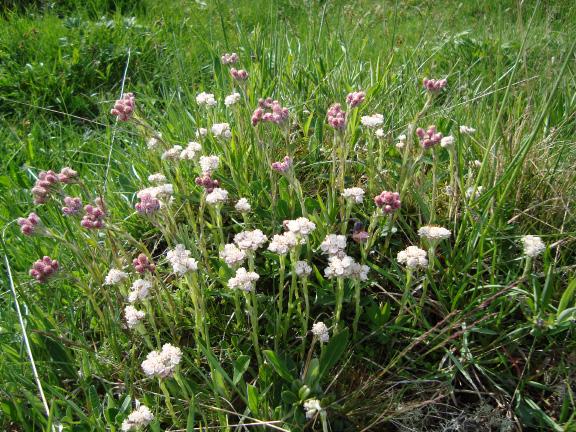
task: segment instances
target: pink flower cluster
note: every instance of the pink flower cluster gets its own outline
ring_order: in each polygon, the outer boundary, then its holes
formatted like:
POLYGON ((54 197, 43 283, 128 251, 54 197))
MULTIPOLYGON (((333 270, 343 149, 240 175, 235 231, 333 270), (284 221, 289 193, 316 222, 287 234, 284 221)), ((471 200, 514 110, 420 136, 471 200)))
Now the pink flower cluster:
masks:
POLYGON ((59 181, 65 184, 70 184, 75 182, 78 178, 78 173, 74 170, 68 167, 63 167, 58 175, 58 177, 59 181))
POLYGON ((34 234, 37 228, 41 221, 37 214, 32 212, 27 218, 18 218, 17 222, 19 223, 20 229, 23 234, 28 236, 34 234))
POLYGON ((57 260, 53 260, 48 256, 44 256, 43 258, 36 261, 32 266, 29 272, 30 276, 31 276, 39 282, 42 283, 46 282, 48 278, 56 272, 59 268, 59 264, 57 260))
POLYGON ((431 125, 433 126, 429 126, 427 130, 420 128, 416 129, 416 134, 418 135, 420 142, 423 148, 426 149, 430 148, 439 143, 440 143, 443 137, 442 133, 437 132, 436 126, 431 125))
POLYGON ((292 165, 293 164, 293 160, 290 156, 285 156, 283 160, 284 161, 279 161, 271 163, 271 168, 276 171, 282 173, 286 172, 292 165))
POLYGON ((360 92, 353 92, 348 94, 346 98, 347 104, 352 108, 360 105, 365 99, 366 94, 362 91, 358 91, 360 92))
POLYGON ((138 213, 147 215, 151 214, 160 209, 160 204, 159 200, 148 193, 145 193, 139 197, 141 201, 135 204, 135 208, 138 213))
POLYGON ((247 79, 248 77, 248 73, 247 71, 242 69, 240 70, 234 69, 236 68, 231 68, 230 70, 230 74, 232 78, 239 81, 243 81, 247 79))
POLYGON ((156 267, 154 263, 148 259, 148 257, 144 254, 139 254, 138 257, 133 260, 133 265, 134 267, 137 272, 142 274, 146 272, 147 271, 152 272, 150 273, 154 272, 156 267))
POLYGON ((64 202, 65 206, 62 209, 63 214, 67 216, 71 216, 76 215, 81 211, 82 207, 82 202, 80 197, 73 197, 67 196, 64 198, 64 202))
POLYGON ((204 188, 205 188, 207 193, 211 193, 214 189, 219 187, 219 181, 216 179, 212 179, 210 173, 206 173, 201 176, 200 176, 195 179, 195 183, 200 186, 204 188))
POLYGON ((85 214, 81 222, 81 226, 88 229, 99 229, 103 228, 104 224, 104 218, 106 214, 104 208, 103 203, 101 199, 96 199, 96 207, 89 204, 84 207, 85 214))
POLYGON ((329 125, 336 129, 344 129, 346 124, 346 112, 342 110, 341 104, 337 103, 332 104, 327 112, 327 120, 329 125))
POLYGON ((37 204, 45 203, 48 197, 53 189, 55 184, 59 183, 58 175, 54 171, 50 170, 51 171, 43 171, 39 173, 39 176, 35 183, 35 185, 32 189, 32 193, 34 196, 34 203, 37 204))
POLYGON ((289 113, 288 109, 281 106, 280 102, 271 98, 264 99, 260 99, 258 103, 258 107, 253 113, 251 120, 254 127, 261 122, 269 122, 279 124, 287 119, 289 113))
POLYGON ((234 64, 238 62, 239 58, 239 57, 237 53, 224 53, 221 57, 221 63, 225 65, 234 64))
POLYGON ((373 199, 377 207, 381 208, 384 213, 388 214, 392 213, 398 209, 399 209, 401 204, 400 197, 399 193, 395 192, 384 191, 379 195, 378 195, 373 199))
POLYGON ((447 79, 438 79, 440 80, 424 78, 423 83, 423 87, 424 85, 425 89, 433 93, 437 93, 447 86, 447 79))
POLYGON ((135 108, 135 98, 133 93, 125 93, 121 99, 117 99, 112 110, 111 109, 111 114, 117 116, 119 121, 127 121, 131 118, 135 108))

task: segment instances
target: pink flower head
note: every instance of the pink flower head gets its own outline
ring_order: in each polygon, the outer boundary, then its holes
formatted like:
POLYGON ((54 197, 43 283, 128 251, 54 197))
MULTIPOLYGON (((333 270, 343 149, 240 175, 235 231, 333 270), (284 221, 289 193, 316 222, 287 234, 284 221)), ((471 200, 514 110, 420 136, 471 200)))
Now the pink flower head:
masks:
POLYGON ((233 79, 240 81, 245 81, 248 77, 248 73, 247 71, 242 69, 240 70, 234 69, 236 68, 230 68, 230 73, 233 79))
POLYGON ((237 53, 224 53, 221 57, 221 63, 225 65, 234 64, 238 62, 239 58, 239 57, 237 53))
POLYGON ((76 215, 81 211, 82 207, 82 202, 80 197, 72 197, 68 196, 64 198, 64 203, 65 205, 62 209, 63 214, 67 216, 71 216, 76 215))
POLYGON ((103 203, 99 198, 96 201, 97 206, 93 206, 89 204, 84 207, 85 214, 81 222, 81 226, 88 229, 99 229, 103 228, 104 224, 104 218, 106 214, 104 208, 103 203))
POLYGON ((160 209, 160 204, 159 200, 148 193, 140 195, 140 202, 135 204, 135 208, 138 213, 148 215, 153 213, 160 209))
POLYGON ((36 261, 32 266, 29 272, 30 276, 37 280, 37 281, 41 283, 45 283, 49 277, 53 275, 59 268, 59 264, 57 260, 52 260, 49 256, 44 256, 43 258, 36 261))
POLYGON ((58 177, 59 181, 66 184, 74 183, 78 178, 78 173, 74 170, 68 167, 63 167, 58 175, 58 177))
POLYGON ((58 174, 51 170, 49 171, 44 171, 40 172, 34 186, 31 191, 34 196, 34 203, 41 204, 46 202, 50 194, 53 190, 55 185, 59 183, 59 179, 58 174))
POLYGON ((201 176, 196 178, 195 181, 196 184, 205 188, 207 193, 211 193, 214 189, 219 187, 219 181, 215 179, 212 179, 210 173, 206 173, 201 176))
POLYGON ((388 214, 392 213, 398 209, 399 209, 401 204, 400 197, 399 193, 395 192, 384 191, 379 195, 378 195, 373 199, 377 207, 381 208, 384 213, 388 214))
POLYGON ((293 163, 293 159, 289 156, 285 156, 283 160, 284 161, 279 161, 271 163, 271 168, 276 171, 280 173, 284 173, 291 167, 293 163))
POLYGON ((268 98, 264 99, 259 99, 258 106, 253 113, 252 118, 252 125, 255 126, 260 122, 269 122, 277 124, 281 124, 288 118, 289 112, 287 108, 282 107, 279 101, 268 98))
POLYGON ((427 130, 419 128, 415 131, 419 138, 421 144, 424 149, 428 149, 441 142, 443 135, 437 131, 436 126, 431 125, 433 126, 429 126, 427 130))
POLYGON ((360 92, 353 92, 348 94, 346 98, 347 104, 352 108, 360 105, 365 99, 366 94, 362 91, 358 91, 360 92))
POLYGON ((148 257, 144 254, 139 254, 138 257, 133 260, 133 265, 134 267, 137 272, 142 274, 146 272, 147 271, 152 272, 150 273, 154 272, 156 267, 154 263, 148 259, 148 257))
POLYGON ((37 228, 41 221, 37 214, 32 212, 27 218, 18 218, 17 222, 19 223, 20 229, 23 234, 28 236, 32 235, 36 232, 37 228))
POLYGON ((447 79, 438 79, 440 80, 424 78, 423 83, 424 88, 429 91, 433 93, 437 93, 441 91, 442 89, 446 87, 447 83, 447 79))
POLYGON ((125 93, 121 99, 116 100, 115 104, 112 110, 111 109, 111 114, 117 116, 119 121, 127 121, 131 118, 134 111, 135 105, 135 98, 133 93, 125 93))
POLYGON ((336 129, 344 129, 346 124, 346 112, 342 110, 341 105, 337 103, 332 104, 327 112, 327 120, 330 126, 336 129))

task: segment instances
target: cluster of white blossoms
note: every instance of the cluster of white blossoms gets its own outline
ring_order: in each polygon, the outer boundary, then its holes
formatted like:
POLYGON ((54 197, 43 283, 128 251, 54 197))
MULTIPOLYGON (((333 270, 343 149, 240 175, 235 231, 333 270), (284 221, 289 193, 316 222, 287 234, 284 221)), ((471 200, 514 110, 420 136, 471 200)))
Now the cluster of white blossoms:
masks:
POLYGON ((235 208, 238 212, 243 213, 247 213, 251 211, 251 206, 247 199, 245 198, 240 198, 235 205, 235 208))
POLYGON ((318 322, 313 324, 311 331, 313 335, 317 337, 321 342, 325 343, 329 341, 329 331, 326 325, 322 322, 318 322))
POLYGON ((147 140, 147 145, 148 149, 152 150, 156 148, 160 143, 160 141, 158 137, 152 136, 154 137, 149 138, 148 142, 147 140))
POLYGON ((124 432, 141 429, 146 426, 154 420, 154 416, 148 407, 141 405, 135 410, 129 414, 127 419, 123 421, 121 428, 124 432))
POLYGON ((397 261, 401 264, 405 265, 408 269, 413 270, 420 268, 425 268, 428 264, 427 253, 425 250, 421 249, 416 246, 408 246, 405 250, 401 251, 397 254, 397 261))
POLYGON ((287 231, 292 233, 297 236, 301 237, 306 238, 316 229, 316 225, 308 219, 304 217, 300 217, 296 219, 284 221, 284 226, 287 231))
POLYGON ((379 139, 383 139, 385 137, 385 133, 383 129, 381 128, 379 128, 375 130, 374 135, 379 139))
POLYGON ((201 156, 199 160, 199 162, 201 169, 204 174, 210 174, 218 168, 219 164, 219 157, 217 156, 211 155, 213 156, 201 156))
POLYGON ((195 133, 195 136, 198 138, 207 136, 208 132, 209 131, 205 128, 198 128, 195 133))
POLYGON ((214 106, 218 103, 215 99, 214 94, 203 92, 196 96, 196 101, 198 105, 210 107, 214 106))
POLYGON ((482 194, 484 188, 481 186, 476 187, 476 188, 473 186, 467 189, 465 193, 466 198, 469 199, 472 197, 477 198, 482 194))
POLYGON ((145 316, 145 312, 137 310, 133 305, 127 305, 124 310, 124 315, 126 324, 129 329, 133 329, 135 327, 139 324, 141 320, 143 320, 145 316))
POLYGON ((146 188, 141 190, 137 193, 137 198, 141 198, 146 195, 148 195, 153 198, 161 198, 170 197, 173 193, 174 189, 172 184, 168 183, 160 185, 146 188))
POLYGON ((166 182, 167 180, 166 176, 164 174, 160 173, 156 173, 148 176, 148 181, 152 183, 158 184, 162 184, 166 182))
POLYGON ((125 272, 117 269, 110 269, 110 270, 105 278, 104 285, 115 285, 120 283, 125 280, 128 276, 129 275, 125 272))
POLYGON ((171 264, 174 272, 181 276, 190 271, 196 271, 198 267, 198 263, 195 259, 190 257, 191 252, 185 249, 185 246, 179 243, 174 249, 167 252, 167 259, 171 264))
POLYGON ((325 276, 328 278, 351 278, 363 281, 368 279, 369 266, 357 263, 352 257, 345 255, 342 256, 334 255, 328 259, 328 266, 324 270, 325 276))
POLYGON ((381 114, 374 114, 370 116, 365 116, 361 117, 361 121, 362 125, 363 125, 370 128, 375 128, 383 124, 383 115, 381 114))
POLYGON ((405 147, 407 138, 408 137, 404 134, 402 134, 397 137, 397 143, 395 144, 396 148, 401 149, 405 147))
POLYGON ((312 270, 311 266, 305 261, 297 261, 294 266, 294 270, 295 272, 298 277, 307 277, 311 274, 312 270))
POLYGON ((234 236, 234 241, 239 248, 245 251, 255 251, 262 246, 267 241, 267 237, 263 233, 261 230, 257 229, 252 231, 244 231, 239 233, 234 236))
POLYGON ((305 411, 306 418, 309 419, 313 418, 316 414, 322 411, 322 408, 318 399, 309 399, 304 402, 303 406, 305 411))
POLYGON ((320 244, 320 248, 323 254, 331 256, 336 255, 342 255, 346 246, 346 236, 342 235, 330 234, 325 237, 324 241, 320 244))
POLYGON ((222 260, 230 267, 234 267, 242 264, 246 256, 245 252, 239 248, 234 244, 226 244, 222 250, 219 255, 222 260))
POLYGON ((241 95, 237 92, 235 92, 225 97, 224 103, 226 106, 230 106, 235 104, 239 102, 241 98, 241 95))
POLYGON ((129 303, 133 303, 138 300, 142 300, 148 297, 149 292, 152 287, 152 283, 145 279, 138 279, 134 281, 130 289, 130 292, 128 298, 129 303))
POLYGON ((142 362, 141 366, 144 372, 148 376, 157 376, 161 378, 171 377, 182 358, 182 352, 179 348, 167 343, 168 344, 164 344, 161 351, 153 351, 148 354, 146 359, 142 362))
POLYGON ((350 188, 347 188, 343 190, 342 196, 347 200, 350 202, 357 203, 362 203, 364 198, 365 192, 362 188, 358 187, 354 187, 350 188))
POLYGON ((232 135, 230 127, 231 126, 227 123, 216 123, 211 127, 211 131, 214 136, 217 137, 225 138, 229 139, 232 135))
POLYGON ((182 146, 178 145, 176 145, 171 148, 163 152, 162 156, 161 157, 162 160, 169 160, 173 161, 178 160, 180 159, 180 155, 183 150, 182 146))
POLYGON ((440 142, 441 147, 446 148, 452 148, 455 142, 455 138, 453 136, 449 135, 442 138, 440 142))
POLYGON ((224 189, 218 188, 214 188, 211 192, 206 195, 206 203, 210 205, 219 205, 225 203, 228 199, 228 191, 224 189))
POLYGON ((248 292, 253 291, 256 283, 260 276, 256 273, 247 271, 245 268, 241 267, 236 270, 236 275, 228 280, 228 285, 230 289, 239 289, 248 292))
POLYGON ((197 142, 192 141, 188 143, 186 148, 181 152, 179 158, 182 160, 195 160, 198 154, 202 149, 201 145, 197 142))
POLYGON ((523 246, 525 256, 533 258, 541 254, 546 248, 545 244, 540 237, 531 235, 524 235, 521 239, 523 246))
POLYGON ((274 235, 268 246, 268 250, 272 252, 276 253, 280 255, 285 255, 293 249, 300 244, 304 243, 304 239, 297 237, 292 231, 288 231, 280 235, 274 235))
POLYGON ((447 229, 443 227, 429 225, 419 228, 418 233, 420 237, 430 241, 439 241, 450 238, 451 232, 447 229))
POLYGON ((469 126, 463 125, 462 125, 459 127, 460 133, 465 134, 473 134, 477 130, 469 126))

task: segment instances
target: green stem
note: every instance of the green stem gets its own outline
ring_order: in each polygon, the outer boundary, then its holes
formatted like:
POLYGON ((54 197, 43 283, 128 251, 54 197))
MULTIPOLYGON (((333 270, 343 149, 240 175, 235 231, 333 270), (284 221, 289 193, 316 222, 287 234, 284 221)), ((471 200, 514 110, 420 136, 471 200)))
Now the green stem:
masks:
POLYGON ((405 287, 401 301, 399 313, 397 318, 395 322, 398 323, 400 322, 405 310, 408 299, 410 293, 412 274, 412 270, 408 269, 406 271, 406 283, 405 287))
POLYGON ((335 311, 334 330, 334 334, 339 333, 341 311, 342 311, 344 292, 344 278, 337 278, 336 301, 335 311))
POLYGON ((353 334, 355 338, 357 334, 359 320, 361 312, 361 307, 360 303, 361 297, 361 284, 359 280, 354 280, 355 296, 355 317, 353 323, 353 334))
POLYGON ((283 316, 283 296, 285 276, 285 261, 286 257, 283 255, 279 255, 279 262, 280 266, 279 271, 279 281, 278 308, 278 312, 276 320, 276 329, 275 350, 277 350, 280 342, 284 335, 283 316))

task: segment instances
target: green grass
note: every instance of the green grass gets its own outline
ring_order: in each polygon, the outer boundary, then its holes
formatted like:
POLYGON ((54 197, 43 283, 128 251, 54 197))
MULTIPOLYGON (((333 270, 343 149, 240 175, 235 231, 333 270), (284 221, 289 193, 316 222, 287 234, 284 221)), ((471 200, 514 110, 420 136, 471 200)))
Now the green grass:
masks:
MULTIPOLYGON (((285 430, 323 430, 320 418, 306 423, 301 403, 312 396, 321 400, 331 431, 575 430, 575 237, 576 91, 575 59, 576 7, 570 2, 537 2, 309 1, 119 2, 96 0, 89 2, 30 2, 0 14, 0 207, 4 254, 9 262, 51 417, 46 417, 23 342, 5 265, 0 280, 0 427, 4 430, 47 430, 59 423, 67 430, 118 430, 138 398, 157 416, 150 430, 177 430, 268 421, 285 430), (337 283, 323 277, 327 259, 315 251, 326 234, 350 230, 341 216, 336 186, 331 178, 333 130, 325 123, 327 107, 362 88, 368 95, 356 118, 350 118, 346 186, 366 186, 366 203, 354 208, 352 216, 367 225, 374 210, 372 197, 383 190, 402 189, 402 207, 391 227, 380 221, 372 252, 362 261, 370 267, 370 280, 362 285, 359 333, 351 336, 355 312, 354 285, 346 283, 342 321, 351 332, 342 331, 321 349, 316 345, 303 355, 297 318, 283 344, 275 344, 277 296, 282 270, 277 255, 259 251, 256 261, 260 338, 265 363, 259 366, 249 324, 235 328, 233 296, 226 284, 232 273, 218 258, 219 234, 215 213, 197 217, 202 196, 193 179, 199 174, 194 164, 171 165, 145 146, 151 132, 131 123, 116 123, 108 113, 118 95, 128 61, 125 89, 137 95, 138 114, 171 145, 192 141, 197 128, 224 121, 232 124, 233 144, 225 145, 211 138, 202 141, 204 154, 220 154, 222 166, 215 175, 233 199, 246 196, 254 207, 247 226, 262 229, 269 237, 282 231, 282 221, 307 214, 318 225, 303 253, 316 268, 308 284, 311 295, 311 321, 333 322, 337 283), (84 184, 66 186, 86 202, 101 194, 107 202, 109 227, 99 235, 79 228, 76 220, 62 217, 58 202, 34 207, 30 191, 40 170, 77 169, 84 184), (126 289, 101 286, 110 267, 129 264, 142 251, 148 251, 158 264, 157 291, 147 307, 147 337, 122 328, 126 289), (441 148, 432 153, 409 149, 407 160, 394 144, 423 109, 427 97, 420 84, 423 77, 448 77, 448 89, 433 99, 415 126, 436 125, 445 135, 454 134, 460 210, 451 218, 444 188, 451 181, 449 153, 441 148), (451 230, 452 238, 438 246, 436 271, 415 273, 410 290, 408 315, 399 307, 407 279, 395 255, 410 244, 419 244, 417 229, 433 220, 451 230), (210 350, 198 340, 189 286, 172 278, 163 253, 177 243, 184 243, 200 263, 198 282, 208 305, 204 320, 210 329, 210 350), (134 213, 135 193, 148 185, 148 174, 163 171, 175 186, 174 226, 165 220, 154 223, 134 213), (194 101, 200 91, 212 92, 220 102, 232 89, 227 69, 219 63, 221 52, 239 52, 242 67, 250 72, 243 103, 233 112, 220 104, 209 117, 194 101), (150 349, 171 342, 185 351, 179 374, 162 386, 143 375, 140 364, 150 349), (290 109, 289 144, 280 128, 248 125, 258 99, 271 95, 290 109), (359 116, 384 113, 381 172, 368 175, 376 158, 361 149, 373 140, 359 124, 359 116), (304 207, 285 177, 269 175, 266 159, 281 160, 291 147, 295 155, 295 171, 305 196, 304 207), (45 225, 61 235, 61 239, 22 236, 14 220, 36 210, 45 225), (45 254, 61 261, 60 276, 42 286, 27 275, 32 263, 45 254), (519 237, 526 234, 540 235, 549 247, 525 273, 519 237), (477 199, 465 199, 462 192, 474 185, 484 188, 477 199), (459 125, 474 126, 475 135, 459 134, 459 125), (176 414, 170 415, 167 394, 176 414)), ((223 207, 222 231, 228 243, 244 222, 230 204, 223 207)), ((349 239, 348 253, 361 260, 361 249, 349 239)))

